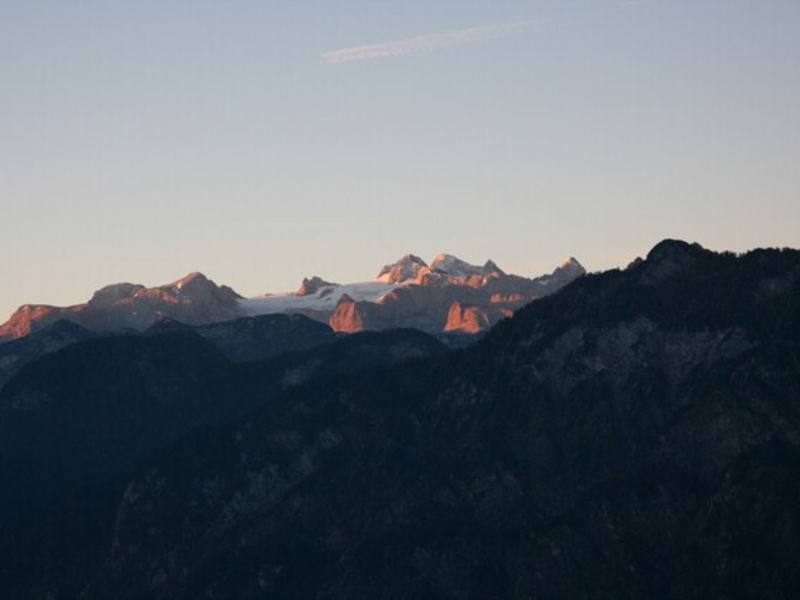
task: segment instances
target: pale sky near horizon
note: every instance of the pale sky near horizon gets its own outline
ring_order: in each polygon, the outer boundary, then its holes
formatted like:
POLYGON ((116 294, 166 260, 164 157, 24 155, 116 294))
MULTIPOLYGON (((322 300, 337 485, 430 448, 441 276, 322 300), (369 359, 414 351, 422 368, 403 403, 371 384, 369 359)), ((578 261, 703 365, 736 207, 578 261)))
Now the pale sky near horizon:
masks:
POLYGON ((161 285, 196 269, 246 295, 295 289, 304 275, 349 282, 373 278, 381 266, 410 251, 428 260, 445 251, 477 264, 491 258, 507 271, 529 276, 547 272, 572 254, 591 271, 624 265, 665 237, 686 239, 716 250, 800 245, 800 8, 798 0, 628 0, 470 1, 462 0, 112 1, 0 0, 0 323, 21 303, 69 304, 84 301, 101 285, 121 281, 161 285))

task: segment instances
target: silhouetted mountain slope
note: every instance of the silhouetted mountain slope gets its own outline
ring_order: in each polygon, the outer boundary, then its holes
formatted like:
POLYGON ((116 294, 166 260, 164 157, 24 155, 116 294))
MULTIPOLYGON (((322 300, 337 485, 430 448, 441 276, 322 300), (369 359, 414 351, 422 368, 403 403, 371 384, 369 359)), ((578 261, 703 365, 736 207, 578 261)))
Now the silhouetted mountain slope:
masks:
POLYGON ((85 340, 95 336, 94 333, 78 325, 66 320, 59 320, 49 327, 19 339, 0 345, 0 389, 17 372, 26 364, 44 355, 62 348, 75 342, 85 340))
MULTIPOLYGON (((74 598, 100 566, 110 538, 115 509, 131 471, 155 448, 198 428, 208 428, 264 403, 284 391, 313 380, 322 381, 367 368, 376 368, 416 358, 441 356, 448 350, 434 338, 413 330, 360 334, 264 361, 231 364, 197 333, 177 323, 163 323, 163 330, 144 336, 111 336, 68 347, 28 366, 0 395, 0 550, 0 588, 4 598, 74 598)), ((301 331, 297 341, 302 343, 305 318, 280 316, 255 319, 260 325, 301 321, 301 331)))
POLYGON ((99 486, 88 486, 77 493, 30 513, 10 523, 0 524, 0 591, 4 600, 75 600, 103 562, 109 541, 112 535, 115 509, 125 488, 125 479, 111 483, 105 482, 99 486))
MULTIPOLYGON (((643 317, 669 328, 705 329, 746 328, 760 334, 796 339, 800 322, 798 307, 798 251, 757 249, 741 256, 728 253, 718 254, 684 242, 665 240, 652 249, 646 261, 635 263, 624 271, 614 270, 595 275, 555 297, 542 299, 535 306, 529 305, 516 316, 513 328, 516 332, 507 334, 514 341, 527 334, 529 326, 544 331, 559 331, 568 326, 583 323, 595 326, 643 317)), ((496 334, 493 339, 506 339, 496 334)))
POLYGON ((211 343, 231 360, 237 362, 262 360, 290 352, 299 351, 335 341, 338 337, 329 326, 299 314, 273 314, 253 317, 244 317, 228 321, 199 325, 187 325, 171 319, 164 319, 158 322, 145 333, 149 335, 157 335, 166 331, 183 330, 193 331, 211 343))
POLYGON ((331 379, 344 375, 366 371, 417 359, 433 359, 445 356, 448 352, 448 346, 430 335, 413 329, 397 329, 377 332, 363 332, 343 337, 334 344, 303 351, 287 353, 267 362, 242 365, 239 370, 244 379, 251 382, 258 380, 272 384, 279 382, 282 389, 306 384, 312 381, 331 379))
POLYGON ((715 254, 671 240, 657 246, 643 262, 625 271, 583 277, 553 297, 531 304, 473 348, 449 357, 360 373, 294 388, 243 419, 196 433, 162 452, 128 487, 118 512, 108 561, 83 598, 309 597, 618 598, 795 597, 800 589, 800 373, 800 252, 756 251, 741 257, 715 254))
POLYGON ((27 510, 77 491, 87 484, 112 479, 132 468, 137 458, 197 424, 235 411, 236 398, 225 398, 230 364, 210 343, 192 332, 175 332, 152 338, 129 335, 107 337, 74 344, 28 365, 4 387, 0 395, 0 486, 0 522, 21 510, 27 510))
MULTIPOLYGON (((163 331, 145 336, 130 335, 110 336, 73 345, 27 365, 0 393, 0 486, 5 490, 0 499, 0 520, 80 490, 83 486, 119 478, 151 450, 200 425, 230 418, 267 400, 283 390, 307 381, 421 357, 442 356, 448 349, 429 335, 411 330, 361 334, 268 360, 241 364, 230 363, 213 344, 191 328, 171 323, 163 331)), ((292 330, 282 326, 300 323, 297 338, 287 341, 287 348, 297 347, 334 336, 328 327, 301 316, 277 315, 210 326, 203 331, 210 337, 218 336, 232 353, 263 351, 264 347, 232 342, 227 328, 244 329, 248 343, 254 330, 259 341, 266 330, 270 343, 275 342, 274 329, 289 337, 292 330)))
MULTIPOLYGON (((288 352, 299 351, 335 341, 338 337, 329 326, 301 315, 274 314, 252 317, 244 317, 228 321, 199 325, 189 325, 164 316, 144 333, 149 336, 178 331, 194 332, 210 342, 228 358, 235 362, 263 360, 288 352)), ((62 319, 31 334, 0 345, 0 388, 26 364, 73 343, 100 336, 106 336, 115 334, 93 332, 67 320, 62 319)), ((138 334, 135 329, 116 333, 138 334)))

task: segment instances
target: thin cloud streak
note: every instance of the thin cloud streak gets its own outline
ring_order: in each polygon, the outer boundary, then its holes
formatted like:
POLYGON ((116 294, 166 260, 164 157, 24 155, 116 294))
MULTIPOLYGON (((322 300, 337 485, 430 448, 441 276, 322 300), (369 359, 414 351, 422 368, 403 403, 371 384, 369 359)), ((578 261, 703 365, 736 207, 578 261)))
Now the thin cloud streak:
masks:
POLYGON ((536 26, 536 22, 526 21, 527 22, 482 26, 435 34, 431 34, 377 44, 352 47, 325 52, 321 56, 326 63, 333 64, 405 55, 419 52, 430 51, 450 46, 500 38, 523 33, 530 31, 536 26))

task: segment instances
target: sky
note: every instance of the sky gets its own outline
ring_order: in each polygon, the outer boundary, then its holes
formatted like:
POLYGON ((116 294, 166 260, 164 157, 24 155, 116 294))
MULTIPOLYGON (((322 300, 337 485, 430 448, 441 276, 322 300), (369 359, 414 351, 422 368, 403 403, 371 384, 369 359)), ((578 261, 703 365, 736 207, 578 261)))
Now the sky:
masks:
POLYGON ((0 0, 0 322, 22 303, 70 304, 84 301, 100 286, 122 280, 156 286, 198 270, 246 295, 295 289, 304 275, 345 282, 371 279, 381 266, 411 251, 427 260, 444 251, 478 264, 491 257, 505 271, 531 276, 550 271, 566 257, 575 256, 590 272, 624 265, 666 237, 696 241, 711 249, 742 251, 759 246, 800 247, 800 3, 795 0, 485 0, 260 0, 125 0, 81 1, 0 0))

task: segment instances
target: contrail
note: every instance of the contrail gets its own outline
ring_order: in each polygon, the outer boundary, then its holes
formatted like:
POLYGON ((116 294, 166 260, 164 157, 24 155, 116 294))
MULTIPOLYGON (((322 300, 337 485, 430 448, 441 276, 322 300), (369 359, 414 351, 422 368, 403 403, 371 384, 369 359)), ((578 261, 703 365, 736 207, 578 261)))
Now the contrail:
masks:
POLYGON ((393 41, 372 45, 359 46, 335 50, 326 52, 321 55, 323 60, 328 63, 341 63, 394 56, 400 56, 418 52, 434 50, 449 46, 499 38, 526 32, 532 30, 537 23, 531 21, 517 23, 482 26, 435 34, 424 35, 402 40, 393 41))

